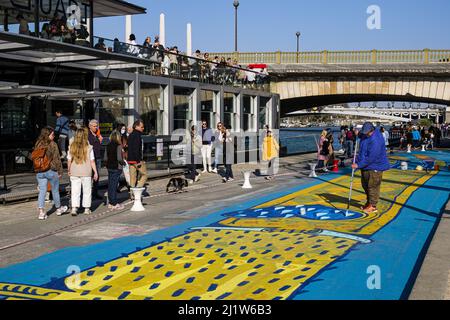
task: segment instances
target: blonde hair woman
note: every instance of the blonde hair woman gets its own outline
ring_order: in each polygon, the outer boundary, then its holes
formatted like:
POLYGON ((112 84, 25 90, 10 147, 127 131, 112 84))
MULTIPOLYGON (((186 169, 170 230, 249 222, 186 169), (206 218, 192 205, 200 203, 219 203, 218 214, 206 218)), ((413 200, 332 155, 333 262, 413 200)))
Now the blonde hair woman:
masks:
POLYGON ((325 166, 329 159, 330 152, 329 147, 329 142, 327 138, 326 138, 328 133, 327 130, 323 130, 321 134, 318 146, 318 164, 317 169, 323 169, 324 172, 327 172, 328 170, 325 166))
POLYGON ((69 148, 68 163, 68 173, 70 177, 71 185, 72 216, 77 216, 77 211, 80 206, 81 191, 83 191, 83 200, 84 214, 90 214, 92 182, 92 170, 94 173, 94 180, 98 181, 98 176, 93 149, 89 144, 88 139, 88 132, 83 129, 77 129, 74 139, 69 148))

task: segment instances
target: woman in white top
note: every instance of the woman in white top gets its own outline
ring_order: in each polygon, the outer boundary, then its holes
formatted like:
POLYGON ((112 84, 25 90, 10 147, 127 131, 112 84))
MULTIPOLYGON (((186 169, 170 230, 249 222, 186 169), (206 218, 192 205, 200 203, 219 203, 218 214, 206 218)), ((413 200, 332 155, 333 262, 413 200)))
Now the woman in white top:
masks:
POLYGON ((68 159, 68 175, 70 176, 71 186, 71 192, 72 216, 76 216, 80 205, 81 191, 83 191, 83 200, 84 214, 90 214, 92 182, 92 171, 94 171, 94 180, 98 181, 98 176, 93 149, 91 145, 89 145, 88 138, 88 131, 83 129, 77 129, 74 139, 69 148, 68 159))
POLYGON ((136 55, 135 56, 139 55, 139 47, 138 47, 136 42, 136 38, 134 34, 131 34, 128 41, 127 40, 128 48, 127 52, 132 55, 136 55))

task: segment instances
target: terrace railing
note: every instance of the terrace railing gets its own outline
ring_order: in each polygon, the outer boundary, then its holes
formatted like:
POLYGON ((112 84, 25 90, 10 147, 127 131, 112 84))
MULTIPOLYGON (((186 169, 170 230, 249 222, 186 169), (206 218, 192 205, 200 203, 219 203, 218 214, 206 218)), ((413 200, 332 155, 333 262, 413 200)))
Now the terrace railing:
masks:
POLYGON ((437 50, 426 49, 422 50, 380 50, 358 51, 334 51, 306 52, 246 52, 209 53, 214 56, 221 56, 235 59, 242 64, 260 63, 273 64, 397 64, 401 63, 416 64, 450 63, 450 50, 437 50))

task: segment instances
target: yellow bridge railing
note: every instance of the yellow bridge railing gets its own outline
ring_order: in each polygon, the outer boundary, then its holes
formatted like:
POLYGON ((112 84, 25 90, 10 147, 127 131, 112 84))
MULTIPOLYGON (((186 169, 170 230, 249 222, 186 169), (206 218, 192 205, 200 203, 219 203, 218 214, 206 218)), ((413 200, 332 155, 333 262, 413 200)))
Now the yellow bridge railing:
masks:
POLYGON ((422 50, 381 50, 359 51, 331 51, 309 52, 283 52, 279 51, 275 52, 239 52, 217 53, 209 53, 212 57, 216 56, 235 59, 242 64, 258 63, 273 64, 391 64, 405 63, 416 64, 445 63, 450 63, 450 50, 437 50, 426 49, 422 50))

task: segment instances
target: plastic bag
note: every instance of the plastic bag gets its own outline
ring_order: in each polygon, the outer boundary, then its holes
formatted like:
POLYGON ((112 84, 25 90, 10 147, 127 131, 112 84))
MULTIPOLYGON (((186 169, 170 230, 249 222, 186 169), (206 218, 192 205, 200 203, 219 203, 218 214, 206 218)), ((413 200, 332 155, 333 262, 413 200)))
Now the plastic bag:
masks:
POLYGON ((130 184, 130 174, 129 165, 125 160, 125 165, 123 167, 123 173, 126 181, 129 186, 130 184))

